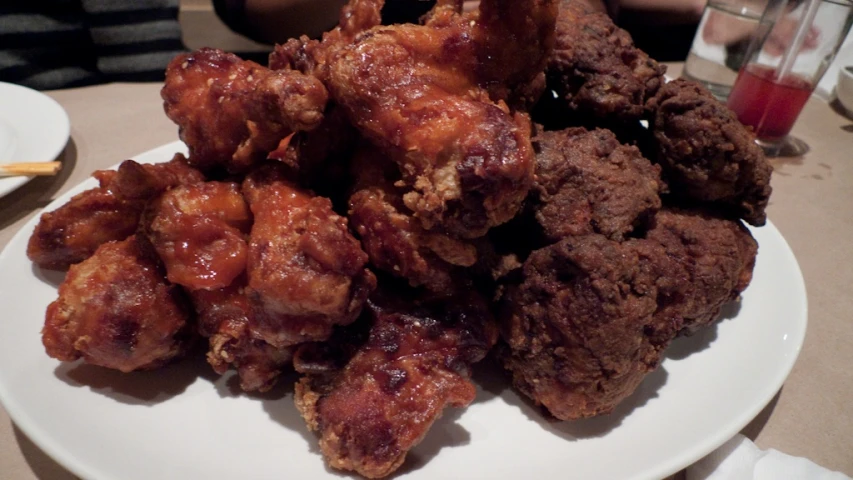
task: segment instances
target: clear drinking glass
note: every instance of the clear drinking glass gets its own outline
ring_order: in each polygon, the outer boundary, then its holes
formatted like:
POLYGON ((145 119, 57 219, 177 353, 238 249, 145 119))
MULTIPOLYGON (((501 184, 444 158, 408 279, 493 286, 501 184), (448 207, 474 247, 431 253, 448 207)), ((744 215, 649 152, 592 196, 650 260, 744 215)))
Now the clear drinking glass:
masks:
POLYGON ((752 126, 757 136, 757 142, 770 155, 798 155, 807 146, 789 137, 791 129, 818 82, 834 58, 853 22, 853 0, 788 0, 768 7, 747 53, 747 59, 742 67, 726 103, 735 112, 742 123, 752 126))
POLYGON ((745 58, 747 50, 756 31, 765 9, 771 2, 781 2, 785 0, 708 0, 683 69, 683 76, 702 84, 707 88, 719 99, 724 101, 733 85, 745 58))

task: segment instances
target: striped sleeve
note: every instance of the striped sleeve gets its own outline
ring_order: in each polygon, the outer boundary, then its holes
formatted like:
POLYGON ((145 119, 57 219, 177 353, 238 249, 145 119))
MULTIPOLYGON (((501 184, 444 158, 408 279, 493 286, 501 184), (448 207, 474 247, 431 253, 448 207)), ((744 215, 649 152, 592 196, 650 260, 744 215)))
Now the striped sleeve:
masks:
POLYGON ((97 58, 97 68, 108 81, 163 81, 166 66, 171 58, 185 50, 178 21, 178 0, 151 0, 131 2, 115 0, 81 0, 86 13, 87 23, 97 58))

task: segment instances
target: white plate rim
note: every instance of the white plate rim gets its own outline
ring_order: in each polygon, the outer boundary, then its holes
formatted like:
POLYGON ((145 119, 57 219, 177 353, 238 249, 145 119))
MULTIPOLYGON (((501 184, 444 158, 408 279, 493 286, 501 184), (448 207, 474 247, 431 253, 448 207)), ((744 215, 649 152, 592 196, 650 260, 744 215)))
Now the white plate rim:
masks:
MULTIPOLYGON (((67 112, 56 100, 41 92, 19 85, 0 81, 0 121, 3 121, 15 131, 18 146, 9 159, 0 158, 0 163, 21 162, 52 162, 62 153, 70 138, 70 122, 67 112), (23 146, 36 151, 37 155, 26 155, 26 159, 19 155, 23 141, 23 146), (36 122, 50 122, 50 130, 36 130, 36 122), (22 114, 26 117, 24 126, 18 124, 22 119, 22 114), (30 110, 21 114, 21 108, 30 110)), ((30 176, 0 177, 0 197, 7 195, 34 178, 30 176)))
MULTIPOLYGON (((761 389, 739 414, 729 419, 725 425, 706 436, 703 442, 698 442, 652 467, 625 478, 660 478, 670 475, 695 462, 722 444, 745 426, 769 403, 779 390, 793 367, 802 347, 807 327, 807 299, 804 280, 792 250, 773 224, 769 220, 766 226, 759 229, 749 227, 757 238, 762 237, 759 244, 759 262, 756 268, 760 265, 762 248, 768 248, 767 241, 771 242, 775 252, 774 262, 784 263, 786 268, 790 268, 787 288, 794 292, 792 329, 788 333, 791 337, 783 357, 785 361, 774 370, 771 377, 764 382, 761 389)), ((110 478, 96 467, 82 463, 67 451, 66 447, 55 441, 54 436, 35 420, 30 412, 16 401, 14 395, 2 380, 3 366, 0 364, 0 402, 18 427, 37 445, 66 468, 80 477, 95 480, 110 478)), ((168 160, 175 151, 186 151, 182 142, 173 142, 133 157, 141 162, 160 161, 168 160)), ((38 218, 34 217, 21 228, 0 255, 0 265, 5 264, 10 256, 20 254, 12 246, 19 245, 28 237, 38 218)), ((95 181, 91 179, 81 183, 46 207, 43 211, 50 211, 65 202, 71 195, 95 185, 95 181)))

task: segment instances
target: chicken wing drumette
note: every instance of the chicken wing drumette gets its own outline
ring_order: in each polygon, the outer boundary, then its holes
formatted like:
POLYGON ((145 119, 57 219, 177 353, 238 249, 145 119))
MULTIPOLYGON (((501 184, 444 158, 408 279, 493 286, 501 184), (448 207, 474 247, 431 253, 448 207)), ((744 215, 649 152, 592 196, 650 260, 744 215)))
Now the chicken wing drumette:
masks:
POLYGON ((278 147, 281 141, 294 132, 314 129, 322 120, 328 94, 322 83, 315 77, 290 70, 274 71, 253 62, 242 60, 235 55, 208 48, 175 57, 167 68, 165 83, 161 93, 166 114, 180 127, 180 137, 189 146, 191 164, 207 172, 221 167, 231 173, 244 173, 278 147))
POLYGON ((29 240, 27 251, 28 257, 42 268, 62 270, 91 256, 98 247, 105 242, 123 240, 136 231, 142 211, 148 201, 167 189, 176 185, 198 183, 204 180, 203 175, 188 165, 184 157, 178 153, 170 162, 142 165, 132 160, 123 161, 116 171, 103 170, 95 172, 94 177, 99 181, 100 186, 76 195, 67 203, 55 210, 43 214, 29 240))
POLYGON ((296 368, 309 373, 296 385, 296 404, 310 428, 320 434, 320 447, 328 463, 335 468, 354 471, 368 478, 379 478, 390 474, 402 464, 408 451, 422 440, 433 423, 447 406, 462 407, 473 401, 476 391, 470 380, 470 366, 484 357, 496 340, 497 330, 484 300, 473 293, 449 301, 425 302, 394 292, 387 299, 377 295, 369 302, 370 330, 365 344, 338 350, 356 352, 338 368, 334 368, 335 362, 319 362, 315 355, 297 352, 296 368), (313 357, 310 362, 301 361, 306 356, 313 357))
POLYGON ((730 212, 732 216, 743 219, 752 225, 761 226, 766 222, 765 210, 771 193, 770 180, 772 169, 761 148, 755 144, 752 132, 741 124, 733 112, 714 98, 711 93, 697 83, 682 79, 677 79, 668 83, 647 103, 654 116, 649 125, 654 137, 651 158, 662 166, 664 178, 672 192, 681 198, 713 204, 730 212))
POLYGON ((367 297, 376 285, 375 277, 365 266, 368 259, 357 240, 349 233, 346 219, 334 213, 330 201, 298 187, 289 180, 283 165, 270 163, 253 171, 241 186, 255 218, 249 238, 248 265, 248 294, 255 304, 257 325, 256 330, 265 341, 279 348, 307 341, 323 340, 329 336, 334 325, 347 325, 358 316, 367 297))
POLYGON ((582 1, 561 0, 556 28, 556 43, 548 59, 546 72, 547 87, 557 93, 557 111, 565 115, 576 113, 578 117, 588 116, 611 123, 637 121, 643 117, 645 101, 654 94, 663 83, 665 68, 636 47, 627 31, 617 27, 607 14, 590 10, 582 1))
POLYGON ((91 257, 71 267, 64 281, 59 287, 59 297, 48 306, 41 338, 49 356, 64 361, 72 361, 82 357, 86 362, 126 372, 156 368, 183 354, 192 337, 191 310, 180 288, 165 281, 159 259, 144 239, 135 235, 124 240, 107 242, 99 247, 91 257))

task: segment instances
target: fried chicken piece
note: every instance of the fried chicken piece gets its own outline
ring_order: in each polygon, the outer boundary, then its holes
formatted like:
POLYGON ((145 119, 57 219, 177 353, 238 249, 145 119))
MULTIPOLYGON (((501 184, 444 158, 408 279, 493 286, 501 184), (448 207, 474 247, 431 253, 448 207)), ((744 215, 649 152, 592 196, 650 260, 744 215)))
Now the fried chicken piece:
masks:
POLYGON ((329 336, 334 325, 347 325, 358 316, 367 297, 376 285, 375 276, 364 267, 368 259, 357 240, 349 233, 346 219, 334 213, 330 201, 299 188, 288 180, 283 165, 270 163, 255 170, 244 181, 242 188, 254 216, 254 223, 250 232, 247 270, 249 286, 248 293, 256 308, 256 331, 265 341, 279 348, 307 341, 323 340, 329 336))
POLYGON ((741 124, 733 112, 714 98, 710 92, 697 83, 682 79, 676 79, 666 84, 647 104, 655 116, 649 125, 654 137, 654 158, 663 168, 663 175, 671 191, 680 197, 713 204, 757 227, 766 223, 765 211, 771 192, 770 180, 772 169, 761 148, 755 144, 752 132, 741 124))
POLYGON ((112 241, 101 245, 91 257, 71 267, 65 279, 59 287, 59 297, 48 306, 41 339, 49 356, 64 361, 73 361, 81 357, 88 363, 126 372, 153 369, 165 364, 184 353, 191 339, 192 326, 189 308, 180 288, 170 284, 165 280, 156 256, 143 239, 134 235, 122 241, 112 241))
POLYGON ((306 363, 312 366, 296 386, 296 405, 310 428, 320 434, 320 447, 329 465, 338 469, 354 471, 368 478, 380 478, 391 474, 404 462, 407 452, 422 440, 433 423, 447 406, 464 407, 474 400, 476 390, 470 379, 470 366, 483 358, 496 340, 497 332, 485 301, 474 293, 451 301, 422 302, 412 298, 393 299, 397 292, 384 298, 378 295, 369 300, 369 309, 372 321, 368 338, 342 368, 325 370, 314 354, 311 362, 297 361, 297 368, 305 369, 306 363))
POLYGON ((481 64, 484 56, 495 50, 494 41, 507 48, 506 36, 513 29, 515 39, 539 38, 544 46, 553 34, 554 1, 534 1, 518 2, 485 1, 480 4, 480 16, 454 15, 445 21, 435 21, 426 26, 407 24, 373 28, 356 37, 353 42, 335 50, 328 60, 330 93, 362 134, 397 163, 408 191, 403 201, 427 230, 439 227, 466 239, 483 236, 490 227, 506 222, 517 212, 532 181, 533 153, 529 140, 530 128, 526 115, 511 114, 503 102, 495 103, 488 98, 487 86, 535 77, 536 59, 548 53, 540 51, 532 57, 517 59, 500 68, 481 64), (490 14, 497 8, 504 16, 490 14))
POLYGON ((351 167, 355 182, 354 193, 350 196, 348 217, 352 227, 359 237, 372 265, 377 268, 398 277, 406 279, 412 287, 422 286, 435 293, 448 295, 454 292, 457 278, 465 275, 459 267, 471 267, 477 260, 477 249, 471 242, 462 240, 437 230, 425 231, 403 204, 401 189, 393 185, 399 178, 399 172, 394 164, 374 148, 364 147, 356 154, 351 167))
POLYGON ((230 285, 224 288, 213 290, 196 290, 189 293, 197 314, 199 334, 209 339, 209 350, 206 356, 208 362, 218 374, 224 374, 232 366, 237 372, 240 379, 240 386, 243 391, 267 391, 274 386, 282 370, 291 362, 293 347, 277 348, 262 340, 252 327, 255 323, 255 310, 252 302, 246 294, 246 276, 240 276, 230 285))
MULTIPOLYGON (((594 234, 583 236, 570 236, 557 243, 533 252, 524 264, 520 283, 510 286, 503 305, 501 334, 509 347, 501 354, 505 367, 511 371, 514 386, 560 420, 571 420, 608 413, 635 390, 647 373, 657 367, 668 340, 660 334, 666 330, 673 337, 676 330, 669 324, 657 325, 655 315, 658 303, 657 273, 663 269, 644 263, 648 258, 665 259, 665 255, 640 256, 635 248, 594 234)), ((668 264, 663 268, 678 268, 668 264)), ((672 318, 660 318, 665 323, 672 318)))
POLYGON ((188 165, 183 155, 177 154, 170 162, 142 165, 132 160, 122 162, 116 171, 102 170, 93 174, 101 186, 77 194, 66 204, 51 212, 44 213, 31 236, 27 248, 27 257, 42 268, 62 270, 91 256, 100 245, 110 241, 123 240, 136 231, 142 211, 147 201, 174 185, 197 183, 204 180, 202 174, 188 165))
POLYGON ((636 147, 621 145, 613 133, 602 129, 588 131, 582 128, 571 128, 566 130, 539 133, 534 139, 534 145, 537 149, 536 181, 532 190, 532 207, 548 241, 555 242, 566 236, 599 233, 613 240, 620 240, 653 215, 662 206, 659 194, 664 187, 660 179, 660 168, 644 158, 636 147))
POLYGON ((679 290, 670 307, 683 319, 684 325, 680 331, 682 335, 689 335, 715 322, 723 305, 738 298, 751 281, 758 245, 748 230, 738 221, 726 219, 709 211, 664 207, 654 218, 653 225, 646 234, 646 238, 663 246, 668 257, 675 260, 687 270, 687 276, 679 284, 679 290))
POLYGON ((248 254, 246 238, 252 223, 252 215, 236 182, 207 182, 173 188, 166 192, 149 205, 142 223, 147 236, 165 265, 168 280, 192 290, 203 289, 217 289, 227 287, 239 275, 245 271, 248 254))
POLYGON ((665 66, 660 65, 635 46, 629 34, 616 26, 606 13, 594 12, 581 2, 570 0, 561 0, 556 28, 556 42, 547 64, 546 75, 548 88, 557 92, 563 107, 582 116, 591 116, 601 120, 616 122, 637 121, 643 117, 645 101, 655 93, 664 81, 665 66))
POLYGON ((320 81, 312 76, 289 70, 274 71, 253 62, 242 60, 235 55, 208 48, 175 57, 167 67, 165 83, 161 92, 166 115, 180 127, 180 136, 190 149, 190 163, 206 172, 220 166, 231 173, 244 173, 278 147, 280 142, 293 132, 311 130, 320 124, 329 95, 320 81))

